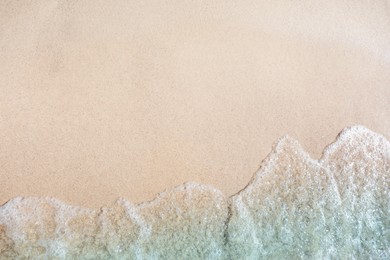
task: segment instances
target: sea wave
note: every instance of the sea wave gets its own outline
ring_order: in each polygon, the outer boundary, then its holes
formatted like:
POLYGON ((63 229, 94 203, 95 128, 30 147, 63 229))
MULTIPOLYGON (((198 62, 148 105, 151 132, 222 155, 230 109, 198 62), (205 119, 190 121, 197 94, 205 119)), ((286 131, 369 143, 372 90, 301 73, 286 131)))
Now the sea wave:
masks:
POLYGON ((96 210, 68 205, 54 198, 46 197, 16 197, 0 207, 0 259, 42 258, 76 259, 259 259, 305 258, 324 259, 344 258, 359 259, 390 259, 390 143, 386 138, 360 125, 345 129, 339 134, 334 143, 325 148, 320 160, 313 160, 302 148, 296 140, 286 136, 275 143, 272 151, 263 162, 248 186, 235 195, 227 198, 218 190, 210 186, 190 182, 161 193, 152 201, 134 205, 124 199, 118 199, 113 205, 96 210))

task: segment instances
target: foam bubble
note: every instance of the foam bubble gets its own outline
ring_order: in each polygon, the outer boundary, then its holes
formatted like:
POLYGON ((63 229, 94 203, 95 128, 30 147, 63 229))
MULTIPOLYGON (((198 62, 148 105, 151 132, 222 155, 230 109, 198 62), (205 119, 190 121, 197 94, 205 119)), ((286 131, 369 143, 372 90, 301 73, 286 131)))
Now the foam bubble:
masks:
POLYGON ((287 136, 278 141, 247 187, 229 199, 214 187, 192 183, 187 183, 159 194, 154 200, 136 205, 122 199, 109 206, 96 210, 68 205, 54 198, 18 197, 11 200, 0 208, 0 258, 9 259, 21 258, 98 259, 126 258, 135 259, 172 259, 183 258, 208 259, 309 258, 355 258, 390 259, 390 144, 384 137, 361 126, 354 126, 341 132, 334 143, 325 148, 321 160, 314 160, 303 150, 297 141, 287 136))

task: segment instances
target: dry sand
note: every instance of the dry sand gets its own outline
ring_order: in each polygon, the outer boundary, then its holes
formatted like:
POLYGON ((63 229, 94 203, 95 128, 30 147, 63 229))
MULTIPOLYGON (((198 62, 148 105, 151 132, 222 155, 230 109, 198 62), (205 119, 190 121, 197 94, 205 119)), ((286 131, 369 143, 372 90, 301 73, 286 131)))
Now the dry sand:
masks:
POLYGON ((286 134, 296 138, 314 158, 319 158, 323 149, 345 127, 359 123, 390 138, 390 1, 284 1, 162 1, 158 0, 134 1, 72 1, 39 0, 35 1, 0 1, 0 204, 15 196, 54 196, 68 203, 96 207, 112 202, 120 196, 134 202, 149 200, 162 190, 190 181, 213 185, 228 195, 234 194, 246 185, 277 139, 286 134))

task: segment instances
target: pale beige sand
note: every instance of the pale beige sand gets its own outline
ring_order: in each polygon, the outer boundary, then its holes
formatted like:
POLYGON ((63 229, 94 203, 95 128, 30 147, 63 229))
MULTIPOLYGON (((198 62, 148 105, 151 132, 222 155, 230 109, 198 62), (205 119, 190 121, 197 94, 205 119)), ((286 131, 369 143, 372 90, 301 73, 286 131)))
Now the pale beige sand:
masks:
POLYGON ((344 1, 252 1, 124 1, 64 1, 35 1, 0 1, 0 204, 18 195, 54 196, 68 203, 97 207, 123 197, 133 202, 149 200, 162 190, 189 181, 210 184, 229 195, 235 193, 246 185, 275 141, 286 133, 297 139, 314 158, 319 158, 322 150, 346 126, 359 123, 390 138, 390 1, 344 1))

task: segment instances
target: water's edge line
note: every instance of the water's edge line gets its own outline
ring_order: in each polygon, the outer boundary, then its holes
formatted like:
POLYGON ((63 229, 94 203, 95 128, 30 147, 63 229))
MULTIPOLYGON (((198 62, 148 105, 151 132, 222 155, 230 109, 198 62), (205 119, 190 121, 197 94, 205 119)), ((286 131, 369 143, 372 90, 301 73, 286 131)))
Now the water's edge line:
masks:
MULTIPOLYGON (((283 144, 286 139, 296 143, 300 154, 312 163, 321 164, 326 158, 340 143, 344 141, 346 136, 352 131, 356 131, 370 134, 389 142, 385 136, 379 133, 373 131, 362 125, 354 125, 346 127, 338 133, 333 142, 330 143, 323 148, 320 158, 318 159, 313 158, 300 144, 298 140, 287 135, 282 136, 273 143, 271 150, 261 162, 259 167, 253 174, 247 185, 246 185, 237 192, 230 196, 226 196, 223 192, 211 185, 198 183, 191 181, 187 181, 181 184, 168 188, 156 194, 153 199, 144 201, 137 203, 132 203, 132 205, 138 208, 151 204, 155 202, 166 194, 182 189, 189 185, 199 186, 219 193, 221 197, 227 200, 229 204, 228 207, 230 208, 232 198, 245 191, 255 181, 258 174, 263 171, 266 171, 267 166, 272 159, 273 158, 278 156, 277 150, 279 146, 283 144)), ((86 210, 99 210, 105 207, 109 207, 116 204, 120 201, 125 200, 131 202, 131 201, 123 197, 119 197, 111 203, 105 204, 98 207, 87 207, 65 202, 53 196, 36 196, 16 196, 7 200, 6 202, 0 205, 0 209, 15 199, 34 198, 39 199, 54 200, 64 205, 86 210)), ((390 150, 386 151, 390 157, 390 150)))

